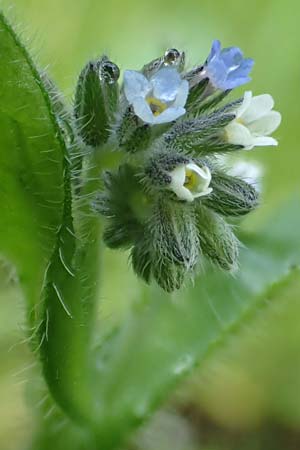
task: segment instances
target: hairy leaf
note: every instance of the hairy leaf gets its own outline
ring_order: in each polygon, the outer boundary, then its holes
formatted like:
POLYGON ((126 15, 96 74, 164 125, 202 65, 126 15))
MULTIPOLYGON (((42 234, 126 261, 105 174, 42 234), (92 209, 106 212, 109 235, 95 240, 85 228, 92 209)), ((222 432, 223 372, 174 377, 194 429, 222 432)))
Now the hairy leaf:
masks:
POLYGON ((45 270, 54 247, 57 231, 61 222, 63 203, 63 170, 64 158, 63 145, 47 93, 43 86, 37 69, 9 25, 0 14, 0 155, 1 186, 0 191, 1 212, 0 231, 0 250, 17 268, 20 280, 27 294, 30 313, 38 301, 45 270))

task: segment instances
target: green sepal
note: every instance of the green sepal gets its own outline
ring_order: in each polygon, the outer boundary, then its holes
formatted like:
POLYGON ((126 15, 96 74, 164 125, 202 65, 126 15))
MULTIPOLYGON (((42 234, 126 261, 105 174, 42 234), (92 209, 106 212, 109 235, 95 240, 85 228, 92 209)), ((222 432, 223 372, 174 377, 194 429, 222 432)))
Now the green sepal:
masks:
POLYGON ((152 273, 159 286, 168 292, 175 290, 180 288, 184 280, 185 276, 188 272, 192 273, 198 261, 200 247, 193 206, 185 203, 174 202, 166 198, 160 197, 153 207, 153 215, 148 219, 145 236, 147 236, 149 252, 151 256, 151 261, 152 273))
POLYGON ((130 248, 139 237, 143 230, 140 217, 137 212, 139 208, 135 206, 141 199, 143 195, 141 191, 141 186, 138 179, 137 174, 134 168, 127 164, 120 166, 116 172, 106 171, 103 176, 105 190, 99 194, 97 196, 93 203, 93 209, 107 218, 103 235, 103 239, 106 245, 111 248, 130 248))
POLYGON ((135 115, 133 110, 131 106, 127 106, 125 110, 118 119, 115 129, 115 136, 117 143, 117 145, 126 150, 129 142, 133 139, 134 134, 139 126, 140 126, 140 122, 139 118, 135 115))
POLYGON ((227 143, 224 138, 224 127, 230 123, 235 118, 234 114, 221 111, 217 111, 205 117, 201 116, 197 119, 192 119, 185 121, 176 123, 168 132, 164 133, 162 140, 162 146, 168 149, 180 151, 186 153, 195 153, 201 156, 210 155, 217 153, 222 153, 236 151, 242 148, 242 146, 234 145, 227 143))
POLYGON ((122 146, 123 149, 129 153, 137 153, 138 151, 142 151, 146 149, 148 146, 150 142, 151 138, 151 129, 149 125, 148 124, 144 124, 142 125, 137 127, 128 138, 124 143, 122 146))
POLYGON ((198 234, 200 242, 200 246, 204 256, 208 258, 212 263, 227 271, 235 271, 237 268, 237 264, 239 252, 239 242, 232 230, 232 228, 220 215, 200 204, 196 208, 197 225, 198 229, 198 234))
POLYGON ((212 180, 209 186, 214 189, 210 195, 203 199, 203 204, 224 216, 241 216, 246 214, 255 209, 259 203, 259 194, 254 186, 239 178, 231 176, 219 172, 212 174, 212 180))
POLYGON ((205 91, 207 87, 209 81, 208 78, 204 78, 204 79, 194 86, 190 87, 189 93, 186 104, 186 110, 189 112, 194 112, 195 109, 201 100, 201 98, 205 91))
POLYGON ((220 103, 230 94, 231 90, 227 90, 223 91, 218 90, 218 91, 210 93, 206 98, 204 94, 204 98, 195 106, 193 113, 197 115, 204 114, 202 113, 207 112, 212 109, 220 103))
POLYGON ((145 165, 144 174, 145 174, 144 179, 148 189, 153 190, 159 188, 164 188, 171 183, 172 179, 170 173, 173 170, 180 165, 187 164, 191 161, 191 159, 181 154, 170 152, 154 152, 146 163, 145 165))
POLYGON ((184 282, 186 272, 185 268, 181 265, 177 265, 166 260, 161 260, 153 266, 152 273, 153 271, 153 276, 159 286, 166 292, 170 293, 181 288, 184 282))
POLYGON ((133 269, 137 276, 144 280, 146 283, 150 282, 152 266, 151 259, 151 255, 146 241, 145 236, 141 236, 140 240, 135 244, 131 251, 131 261, 133 269))
POLYGON ((194 209, 192 205, 182 202, 167 201, 167 199, 159 198, 153 209, 153 215, 149 221, 149 231, 152 243, 154 258, 154 262, 161 259, 165 259, 175 263, 183 265, 187 269, 194 268, 197 262, 199 251, 199 242, 197 234, 197 229, 195 225, 194 209))
POLYGON ((79 77, 76 90, 74 106, 74 111, 78 133, 86 144, 91 146, 96 147, 106 142, 109 136, 118 104, 119 90, 117 81, 119 77, 119 70, 117 66, 109 61, 104 55, 101 59, 89 62, 82 71, 79 77))
POLYGON ((116 144, 123 150, 131 154, 143 151, 148 149, 153 141, 158 140, 165 133, 169 130, 172 124, 161 124, 154 127, 148 124, 146 124, 137 116, 135 114, 132 106, 127 106, 123 112, 119 116, 115 127, 114 128, 114 132, 116 144))

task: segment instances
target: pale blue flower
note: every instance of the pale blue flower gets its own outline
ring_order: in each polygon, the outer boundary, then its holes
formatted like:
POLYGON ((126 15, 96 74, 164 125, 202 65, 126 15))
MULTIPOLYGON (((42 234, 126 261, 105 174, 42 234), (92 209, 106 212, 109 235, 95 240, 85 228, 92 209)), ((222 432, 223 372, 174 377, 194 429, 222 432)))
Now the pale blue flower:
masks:
POLYGON ((237 47, 232 47, 221 49, 221 42, 214 39, 210 53, 204 67, 203 73, 209 78, 211 83, 218 89, 225 90, 233 89, 250 81, 251 79, 249 75, 254 63, 253 59, 249 58, 243 58, 243 52, 237 47))
POLYGON ((189 86, 187 80, 182 80, 178 72, 175 68, 162 68, 148 80, 141 72, 127 70, 124 74, 124 93, 129 103, 133 106, 134 112, 143 122, 150 124, 160 124, 173 121, 185 114, 186 111, 184 107, 188 96, 189 86))

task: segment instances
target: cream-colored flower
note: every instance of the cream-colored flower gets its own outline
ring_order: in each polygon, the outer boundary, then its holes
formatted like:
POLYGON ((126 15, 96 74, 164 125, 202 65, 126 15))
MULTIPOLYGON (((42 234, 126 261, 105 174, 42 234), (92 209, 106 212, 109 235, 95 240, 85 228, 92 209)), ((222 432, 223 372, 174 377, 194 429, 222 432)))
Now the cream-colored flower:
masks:
POLYGON ((243 103, 234 111, 236 118, 225 127, 226 137, 228 142, 235 145, 241 145, 247 150, 249 150, 256 146, 271 146, 278 145, 277 140, 269 136, 280 125, 281 119, 281 115, 278 111, 273 111, 274 101, 271 95, 265 94, 253 97, 251 91, 247 91, 244 95, 243 103))
POLYGON ((172 179, 171 183, 168 185, 168 189, 173 191, 179 199, 191 202, 196 198, 207 195, 212 192, 212 188, 209 187, 211 180, 211 174, 209 168, 205 166, 201 167, 194 163, 189 163, 180 165, 170 172, 170 175, 172 179))

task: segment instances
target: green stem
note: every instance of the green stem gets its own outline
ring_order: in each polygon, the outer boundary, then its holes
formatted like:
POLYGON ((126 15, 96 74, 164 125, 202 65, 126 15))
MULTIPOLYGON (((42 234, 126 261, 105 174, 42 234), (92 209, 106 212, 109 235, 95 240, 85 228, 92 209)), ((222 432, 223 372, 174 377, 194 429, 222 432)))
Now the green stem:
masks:
POLYGON ((48 271, 44 299, 44 320, 41 329, 41 355, 44 373, 51 392, 55 400, 67 413, 71 417, 81 423, 94 423, 95 402, 93 392, 93 361, 91 361, 91 340, 94 327, 95 307, 98 298, 101 243, 101 222, 99 216, 93 212, 91 204, 94 196, 101 187, 101 172, 103 168, 113 166, 118 163, 120 155, 99 149, 86 157, 83 166, 83 185, 81 189, 80 196, 72 205, 68 170, 66 171, 65 190, 65 206, 63 223, 58 235, 57 244, 48 271))

